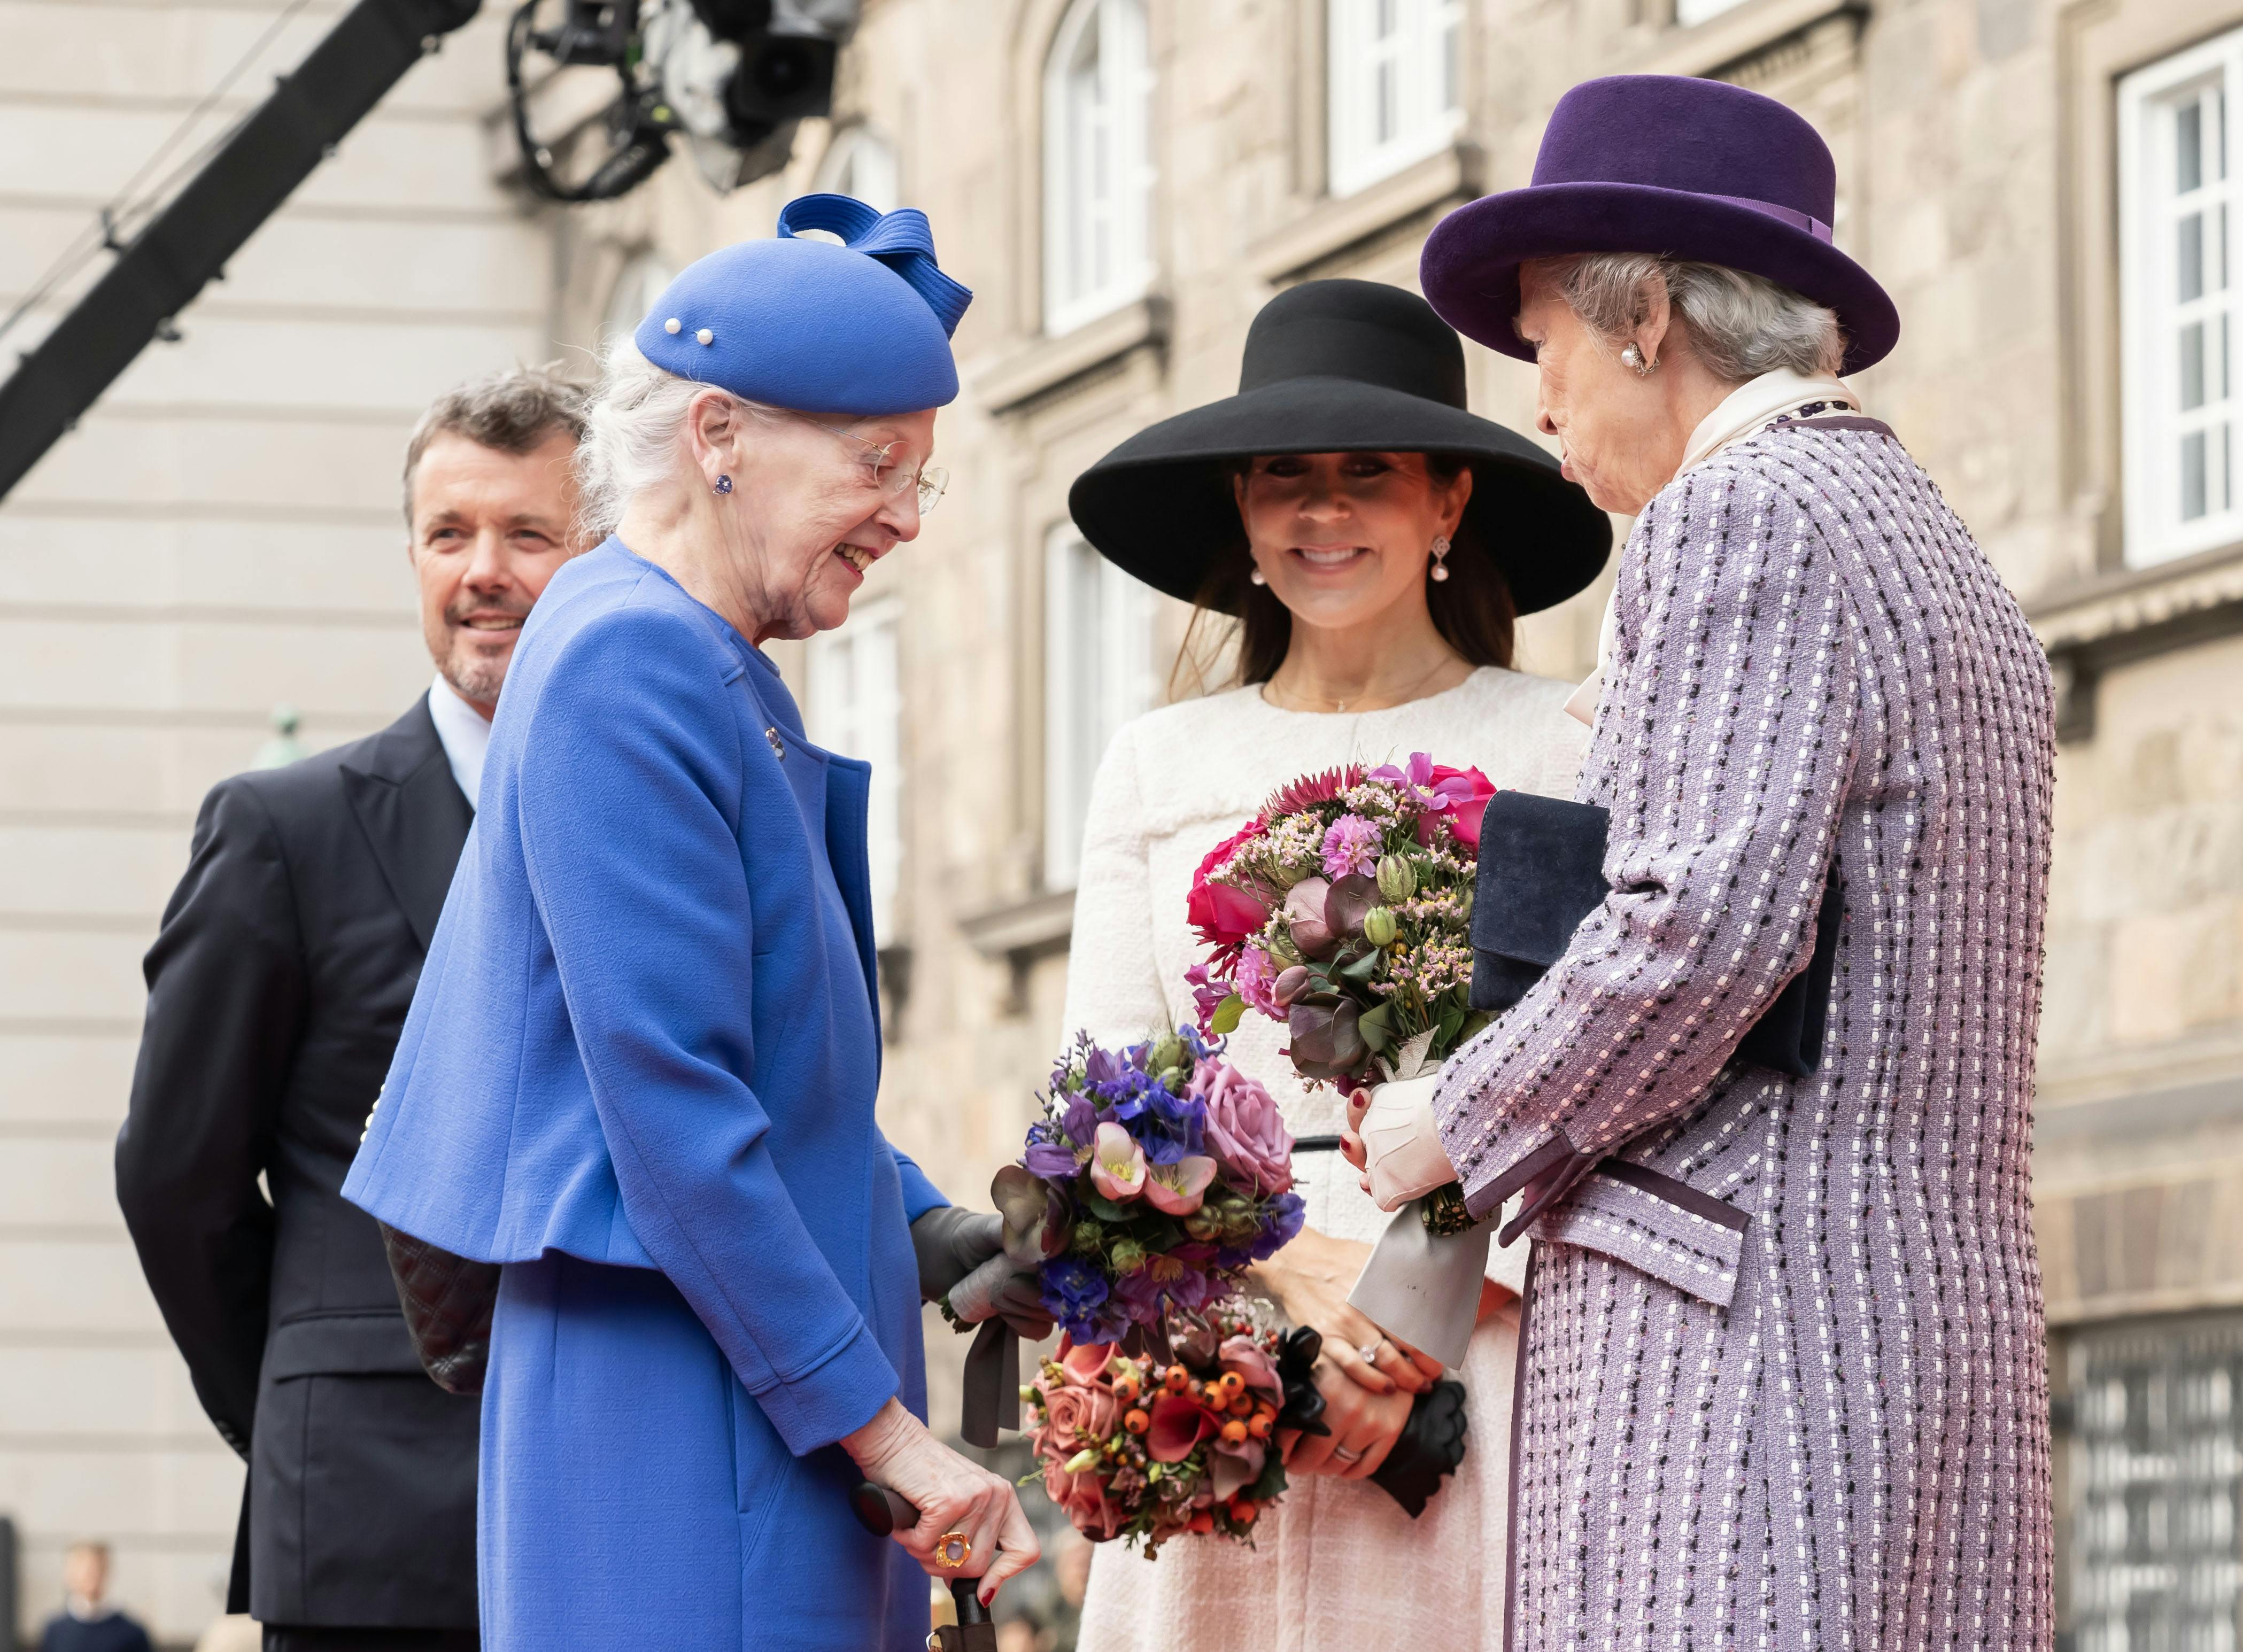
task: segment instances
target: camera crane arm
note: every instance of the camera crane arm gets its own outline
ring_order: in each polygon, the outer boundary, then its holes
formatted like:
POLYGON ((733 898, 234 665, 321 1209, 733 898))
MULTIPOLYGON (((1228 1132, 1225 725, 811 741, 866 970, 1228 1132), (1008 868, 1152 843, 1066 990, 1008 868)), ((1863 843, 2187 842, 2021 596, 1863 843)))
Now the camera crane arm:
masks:
POLYGON ((111 266, 0 386, 0 498, 4 496, 203 288, 340 141, 440 39, 473 19, 481 0, 359 0, 293 72, 286 76, 172 201, 120 251, 111 266))

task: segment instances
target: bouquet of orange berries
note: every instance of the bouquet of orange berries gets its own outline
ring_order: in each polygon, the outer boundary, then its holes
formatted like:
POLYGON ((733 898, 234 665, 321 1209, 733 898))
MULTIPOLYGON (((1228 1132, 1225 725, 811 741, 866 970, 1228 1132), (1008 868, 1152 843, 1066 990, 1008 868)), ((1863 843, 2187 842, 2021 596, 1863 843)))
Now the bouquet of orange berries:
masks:
POLYGON ((1153 1555, 1174 1536, 1216 1534, 1248 1543, 1261 1512, 1283 1494, 1287 1483, 1279 1435, 1289 1429, 1322 1434, 1324 1402, 1310 1376, 1322 1342, 1312 1328, 1280 1329, 1255 1303, 1231 1300, 1201 1313, 1171 1313, 1166 1326, 1168 1359, 1104 1343, 1075 1344, 1068 1337, 1021 1392, 1047 1492, 1075 1527, 1094 1542, 1120 1538, 1153 1555))

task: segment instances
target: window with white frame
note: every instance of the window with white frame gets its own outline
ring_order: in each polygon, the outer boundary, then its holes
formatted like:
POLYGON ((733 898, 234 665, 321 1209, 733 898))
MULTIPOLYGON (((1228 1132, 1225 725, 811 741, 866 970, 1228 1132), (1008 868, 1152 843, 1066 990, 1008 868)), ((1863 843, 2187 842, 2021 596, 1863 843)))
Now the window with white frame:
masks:
POLYGON ((2243 400, 2238 398, 2236 351, 2243 340, 2234 267, 2239 214, 2237 144, 2229 110, 2243 84, 2243 30, 2237 30, 2128 76, 2119 86, 2120 228, 2126 561, 2135 567, 2156 563, 2243 539, 2243 490, 2235 477, 2243 400))
POLYGON ((1052 889, 1068 887, 1075 879, 1093 777, 1109 742, 1123 723, 1153 707, 1157 692, 1154 639, 1155 600, 1151 590, 1098 554, 1070 522, 1054 528, 1047 540, 1045 663, 1045 883, 1052 889))
POLYGON ((899 662, 901 604, 892 597, 859 606, 844 628, 812 637, 807 648, 810 734, 817 744, 839 755, 863 759, 871 765, 868 831, 871 903, 876 943, 884 946, 892 943, 902 857, 901 710, 899 662))
POLYGON ((1743 0, 1674 0, 1674 21, 1677 26, 1690 27, 1734 9, 1743 0))
POLYGON ((1464 0, 1328 0, 1328 156, 1330 194, 1350 195, 1435 152, 1453 140, 1463 123, 1460 66, 1464 0))
POLYGON ((1076 0, 1060 24, 1045 69, 1045 332, 1061 334, 1143 296, 1150 283, 1150 72, 1142 0, 1076 0))
POLYGON ((865 125, 846 128, 833 138, 819 163, 813 182, 816 191, 849 195, 883 212, 892 211, 899 205, 899 166, 894 149, 880 136, 865 125))

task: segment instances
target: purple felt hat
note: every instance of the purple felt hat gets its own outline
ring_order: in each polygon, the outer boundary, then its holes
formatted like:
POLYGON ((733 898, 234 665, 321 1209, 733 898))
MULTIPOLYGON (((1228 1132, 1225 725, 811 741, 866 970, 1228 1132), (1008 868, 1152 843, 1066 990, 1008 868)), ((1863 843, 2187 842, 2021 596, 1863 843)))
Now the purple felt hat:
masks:
POLYGON ((1421 255, 1420 287, 1440 316, 1459 332, 1505 353, 1532 361, 1534 353, 1514 331, 1522 260, 1586 252, 1644 252, 1741 270, 1770 279, 1835 311, 1849 341, 1841 373, 1854 373, 1883 358, 1898 340, 1899 319, 1891 300, 1869 273, 1832 243, 1835 168, 1827 146, 1808 121, 1776 100, 1726 83, 1682 77, 1641 75, 1597 78, 1572 88, 1557 104, 1543 138, 1530 187, 1486 196, 1452 212, 1434 229, 1421 255))

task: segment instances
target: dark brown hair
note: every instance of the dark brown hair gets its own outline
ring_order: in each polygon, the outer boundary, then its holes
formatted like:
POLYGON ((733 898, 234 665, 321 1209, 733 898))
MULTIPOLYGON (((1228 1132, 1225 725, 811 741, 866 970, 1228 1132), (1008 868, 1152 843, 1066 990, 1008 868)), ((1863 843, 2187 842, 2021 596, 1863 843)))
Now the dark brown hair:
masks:
MULTIPOLYGON (((1218 553, 1202 583, 1170 684, 1173 696, 1189 664, 1204 682, 1206 657, 1221 650, 1223 621, 1236 617, 1237 662, 1233 686, 1249 686, 1268 682, 1286 657, 1291 638, 1292 615, 1270 588, 1251 582, 1252 561, 1243 526, 1236 543, 1218 553)), ((1516 608, 1507 581, 1466 518, 1454 534, 1446 564, 1452 577, 1427 584, 1429 613, 1439 635, 1468 664, 1510 668, 1513 661, 1516 608)), ((1448 485, 1467 465, 1456 455, 1425 453, 1428 475, 1437 487, 1448 485)), ((1227 474, 1243 474, 1251 460, 1239 460, 1227 467, 1227 474)))
POLYGON ((414 483, 427 447, 439 436, 455 433, 488 448, 517 455, 529 454, 556 433, 581 442, 586 429, 583 392, 545 369, 516 368, 493 373, 455 387, 438 399, 421 417, 408 440, 402 474, 404 508, 408 528, 412 522, 414 483))

